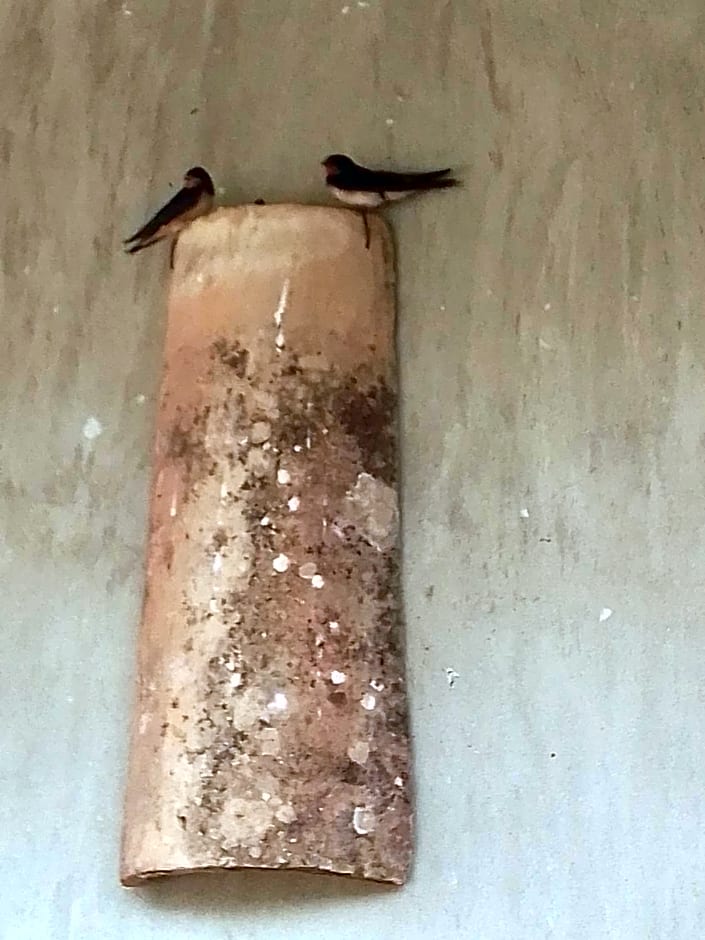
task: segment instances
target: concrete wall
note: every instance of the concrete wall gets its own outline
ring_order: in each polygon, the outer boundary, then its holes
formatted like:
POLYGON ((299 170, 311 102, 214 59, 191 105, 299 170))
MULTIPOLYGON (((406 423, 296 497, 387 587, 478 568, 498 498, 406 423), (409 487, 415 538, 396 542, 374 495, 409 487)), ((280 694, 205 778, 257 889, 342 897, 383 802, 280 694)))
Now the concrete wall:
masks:
POLYGON ((699 0, 586 0, 297 2, 16 0, 0 10, 1 196, 0 609, 2 636, 0 934, 14 940, 377 938, 465 937, 480 940, 692 938, 705 935, 703 826, 705 535, 705 237, 703 231, 703 11, 699 0), (252 874, 194 878, 131 892, 117 886, 117 851, 136 627, 141 599, 148 463, 162 340, 166 257, 159 249, 133 260, 121 256, 119 243, 195 161, 211 167, 228 200, 321 199, 317 160, 329 150, 349 150, 366 161, 408 165, 461 164, 466 188, 393 210, 398 239, 406 600, 410 686, 417 772, 418 854, 412 883, 398 893, 314 877, 252 874), (459 673, 450 689, 445 669, 459 673))

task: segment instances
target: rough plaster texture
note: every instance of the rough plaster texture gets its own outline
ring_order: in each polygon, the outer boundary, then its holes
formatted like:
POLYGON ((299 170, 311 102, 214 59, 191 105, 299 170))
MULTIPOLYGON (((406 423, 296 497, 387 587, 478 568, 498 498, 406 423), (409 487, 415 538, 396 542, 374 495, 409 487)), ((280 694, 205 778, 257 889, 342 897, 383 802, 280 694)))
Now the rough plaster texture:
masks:
POLYGON ((400 636, 393 257, 389 230, 375 217, 368 249, 359 216, 349 210, 282 205, 221 209, 190 227, 179 240, 171 286, 153 469, 145 604, 139 641, 139 662, 121 864, 122 882, 133 885, 156 875, 222 868, 310 869, 403 884, 409 867, 411 844, 410 781, 403 658, 400 636))
POLYGON ((0 532, 2 656, 1 930, 12 940, 83 938, 290 940, 437 936, 489 940, 687 940, 705 935, 703 757, 704 618, 705 244, 703 233, 703 10, 701 0, 574 0, 305 2, 83 2, 23 0, 0 10, 0 73, 3 91, 0 322, 3 351, 0 532), (209 166, 229 200, 321 200, 318 160, 331 150, 350 150, 360 159, 412 165, 461 164, 465 187, 393 209, 399 271, 403 569, 418 808, 418 852, 408 887, 390 891, 297 874, 227 873, 124 891, 116 883, 127 722, 142 585, 150 452, 164 323, 167 259, 160 249, 123 259, 118 244, 195 161, 209 166))

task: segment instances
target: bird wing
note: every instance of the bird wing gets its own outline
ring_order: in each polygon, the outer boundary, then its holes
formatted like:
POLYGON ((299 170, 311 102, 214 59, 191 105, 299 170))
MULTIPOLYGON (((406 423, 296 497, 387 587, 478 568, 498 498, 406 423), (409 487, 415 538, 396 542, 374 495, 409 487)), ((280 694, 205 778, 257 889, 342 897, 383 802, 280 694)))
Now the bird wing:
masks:
POLYGON ((415 190, 432 188, 442 183, 442 178, 450 172, 450 168, 425 172, 407 173, 400 173, 388 171, 374 170, 363 167, 357 167, 347 173, 342 173, 332 178, 331 182, 341 189, 377 192, 406 192, 415 190))
POLYGON ((402 173, 382 171, 373 173, 376 180, 376 187, 385 192, 396 192, 409 191, 430 188, 437 184, 440 179, 450 173, 450 168, 425 172, 407 173, 402 173))
POLYGON ((200 198, 202 192, 197 188, 188 188, 184 187, 177 192, 150 220, 133 235, 123 242, 126 244, 152 237, 164 226, 192 208, 200 198))

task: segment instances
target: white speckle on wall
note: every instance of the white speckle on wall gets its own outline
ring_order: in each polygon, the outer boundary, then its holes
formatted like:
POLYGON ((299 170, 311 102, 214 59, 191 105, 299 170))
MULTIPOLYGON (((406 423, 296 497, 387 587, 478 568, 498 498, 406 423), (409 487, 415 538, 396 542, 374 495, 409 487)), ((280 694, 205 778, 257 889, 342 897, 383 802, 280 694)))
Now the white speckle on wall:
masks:
POLYGON ((311 579, 311 583, 312 587, 316 589, 320 589, 324 587, 325 582, 323 578, 320 574, 315 574, 311 579))
POLYGON ((260 525, 263 526, 269 526, 271 522, 270 518, 268 515, 264 515, 260 520, 260 525))
POLYGON ((611 608, 607 607, 603 607, 599 615, 599 622, 602 623, 610 619, 614 612, 611 608))
POLYGON ((281 485, 288 485, 291 480, 291 476, 288 470, 284 468, 279 468, 277 471, 277 482, 281 485))
POLYGON ((374 831, 375 827, 375 819, 373 813, 366 807, 355 807, 353 814, 353 829, 359 835, 365 835, 374 831))
POLYGON ((289 559, 287 555, 281 553, 275 557, 272 562, 272 565, 275 571, 279 573, 283 573, 287 571, 289 567, 289 559))
POLYGON ((292 496, 288 501, 287 505, 291 512, 295 512, 299 509, 301 500, 299 496, 292 496))
POLYGON ((347 677, 345 673, 337 670, 333 670, 330 675, 331 684, 338 685, 345 683, 347 677))
POLYGON ((276 692, 267 706, 267 711, 274 713, 282 713, 288 710, 288 700, 286 696, 283 692, 276 692))
POLYGON ((527 508, 523 507, 522 509, 521 507, 519 514, 521 518, 528 519, 530 515, 529 511, 527 508))
POLYGON ((218 574, 222 569, 222 556, 219 552, 214 555, 213 559, 212 570, 214 574, 218 574))
POLYGON ((304 579, 309 580, 315 576, 316 572, 316 564, 312 562, 307 562, 299 567, 298 572, 299 576, 304 579))
POLYGON ((363 741, 357 741, 349 746, 347 750, 347 755, 351 761, 357 764, 364 765, 368 760, 370 748, 368 743, 363 741))
POLYGON ((457 681, 460 677, 457 671, 451 667, 446 667, 444 671, 445 673, 449 688, 452 689, 457 681))
POLYGON ((90 416, 85 420, 82 430, 84 438, 89 441, 93 441, 102 435, 104 429, 102 424, 99 419, 94 416, 90 416))
POLYGON ((330 621, 328 625, 331 632, 334 633, 338 633, 340 628, 339 622, 335 621, 330 621))
POLYGON ((331 527, 334 534, 341 540, 345 540, 345 534, 339 526, 334 522, 331 527))
POLYGON ((372 711, 376 705, 376 696, 370 693, 365 693, 362 697, 360 701, 362 708, 368 711, 372 711))
POLYGON ((360 472, 357 477, 356 484, 347 494, 348 505, 346 509, 346 521, 353 523, 365 540, 379 551, 389 549, 395 542, 399 519, 396 493, 394 489, 366 472, 360 472))
POLYGON ((279 349, 285 348, 285 339, 283 325, 284 315, 286 311, 290 284, 290 280, 288 277, 284 282, 280 294, 277 306, 274 313, 274 320, 276 328, 275 346, 279 349))

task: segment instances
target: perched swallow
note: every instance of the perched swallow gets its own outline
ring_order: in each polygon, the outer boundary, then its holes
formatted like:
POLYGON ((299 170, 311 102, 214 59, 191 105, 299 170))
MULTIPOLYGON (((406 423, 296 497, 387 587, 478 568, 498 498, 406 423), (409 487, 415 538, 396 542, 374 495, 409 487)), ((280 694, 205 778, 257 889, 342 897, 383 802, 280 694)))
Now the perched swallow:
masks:
POLYGON ((322 163, 326 171, 326 184, 337 199, 351 206, 368 209, 377 208, 389 201, 395 201, 423 191, 448 188, 458 185, 459 181, 449 176, 450 168, 424 172, 401 173, 371 169, 358 165, 348 156, 336 154, 327 157, 322 163))
MULTIPOLYGON (((184 177, 183 186, 149 221, 132 236, 123 242, 128 253, 135 253, 154 243, 169 237, 175 237, 194 219, 211 211, 214 200, 214 187, 212 179, 206 170, 201 167, 195 167, 188 170, 184 177)), ((172 261, 175 242, 172 245, 172 261)))
POLYGON ((366 238, 366 247, 369 247, 369 231, 366 214, 367 210, 378 208, 388 202, 399 200, 424 191, 449 188, 459 185, 459 180, 448 176, 450 168, 432 171, 403 173, 371 169, 356 164, 349 156, 334 153, 321 162, 325 170, 326 185, 337 199, 346 204, 363 210, 366 238))

